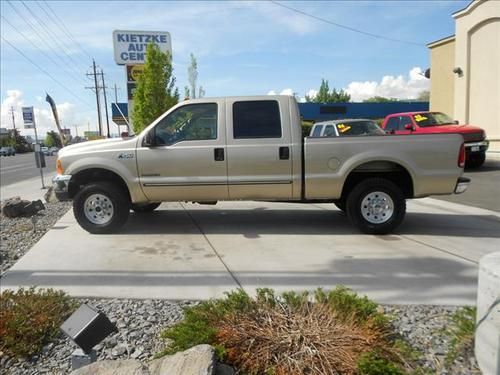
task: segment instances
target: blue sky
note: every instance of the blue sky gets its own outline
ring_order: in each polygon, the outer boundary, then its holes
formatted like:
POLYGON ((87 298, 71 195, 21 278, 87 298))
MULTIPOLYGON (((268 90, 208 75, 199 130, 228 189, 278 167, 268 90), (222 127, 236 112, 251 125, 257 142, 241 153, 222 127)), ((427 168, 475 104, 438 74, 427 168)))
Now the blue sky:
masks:
MULTIPOLYGON (((465 7, 470 1, 452 1, 379 1, 281 2, 306 13, 368 32, 421 44, 417 45, 387 41, 348 31, 297 13, 268 1, 250 2, 221 2, 73 1, 48 1, 49 5, 62 20, 78 43, 104 69, 108 86, 119 85, 119 101, 125 101, 125 67, 116 65, 113 59, 112 33, 114 29, 169 31, 172 39, 174 70, 180 92, 187 83, 187 69, 190 52, 198 58, 199 82, 205 88, 207 96, 244 95, 293 92, 302 97, 318 87, 322 78, 328 79, 331 87, 346 88, 356 101, 375 94, 402 98, 414 97, 429 84, 418 73, 429 66, 429 53, 424 44, 455 33, 452 13, 465 7)), ((57 102, 64 125, 78 124, 80 131, 96 127, 95 98, 91 91, 83 88, 92 84, 84 75, 91 64, 90 57, 50 20, 43 9, 50 13, 45 3, 1 1, 1 35, 44 69, 68 89, 63 88, 29 62, 2 39, 1 44, 1 63, 2 127, 11 127, 7 109, 13 104, 19 113, 22 105, 35 105, 38 122, 43 131, 53 127, 48 105, 44 100, 46 90, 57 102), (29 9, 58 37, 49 38, 29 9), (21 36, 19 31, 40 49, 35 47, 21 36), (66 54, 61 52, 61 46, 67 47, 66 54)), ((109 89, 110 101, 114 99, 114 93, 109 89)))

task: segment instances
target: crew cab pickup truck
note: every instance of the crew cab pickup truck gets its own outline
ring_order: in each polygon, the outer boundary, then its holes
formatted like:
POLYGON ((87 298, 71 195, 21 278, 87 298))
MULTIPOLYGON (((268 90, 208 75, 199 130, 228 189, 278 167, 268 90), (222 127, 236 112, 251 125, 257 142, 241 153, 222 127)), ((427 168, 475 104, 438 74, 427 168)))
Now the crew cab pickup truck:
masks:
POLYGON ((468 125, 460 125, 445 114, 440 112, 408 112, 404 113, 399 113, 388 115, 384 120, 381 127, 387 132, 393 134, 429 134, 452 133, 459 133, 464 137, 466 154, 466 167, 479 168, 484 164, 489 143, 486 139, 486 135, 484 130, 476 126, 468 125))
POLYGON ((74 214, 79 224, 90 233, 112 233, 124 225, 131 209, 137 212, 152 211, 164 201, 188 201, 211 204, 220 200, 251 200, 297 202, 331 202, 345 211, 350 221, 364 232, 381 234, 390 232, 400 224, 405 214, 406 199, 438 194, 460 193, 466 189, 470 180, 462 177, 465 156, 462 136, 458 134, 442 134, 413 136, 395 136, 367 137, 302 137, 300 116, 295 98, 287 96, 258 96, 250 97, 203 98, 181 102, 161 116, 135 137, 127 139, 96 140, 65 147, 58 153, 57 174, 53 181, 56 196, 61 199, 72 199, 74 214))

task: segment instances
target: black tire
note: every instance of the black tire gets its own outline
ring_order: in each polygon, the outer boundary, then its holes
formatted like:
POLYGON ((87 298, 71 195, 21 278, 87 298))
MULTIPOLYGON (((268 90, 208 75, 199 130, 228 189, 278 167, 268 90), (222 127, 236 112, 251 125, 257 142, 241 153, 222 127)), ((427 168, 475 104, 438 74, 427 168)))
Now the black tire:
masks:
POLYGON ((346 203, 346 212, 349 220, 363 232, 369 234, 386 234, 391 232, 400 225, 405 215, 406 209, 406 203, 404 195, 401 189, 392 182, 382 178, 369 178, 357 184, 348 195, 346 203), (365 199, 368 206, 371 198, 379 200, 384 200, 379 204, 374 202, 376 213, 370 212, 367 206, 362 207, 362 204, 365 199), (387 202, 389 207, 392 200, 392 213, 388 210, 379 210, 380 205, 387 202), (373 220, 367 220, 364 215, 369 216, 371 213, 373 220), (390 198, 389 203, 386 197, 390 198), (385 217, 388 213, 391 216, 385 217), (377 192, 382 193, 377 196, 377 192))
MULTIPOLYGON (((123 226, 128 219, 130 208, 130 203, 128 195, 126 191, 111 182, 104 181, 85 185, 76 195, 73 201, 73 211, 77 221, 83 229, 93 234, 103 234, 115 232, 123 226), (104 197, 108 200, 103 205, 109 207, 109 202, 112 205, 109 220, 103 223, 92 222, 87 216, 85 210, 86 201, 93 195, 95 196, 99 195, 104 197)), ((100 209, 95 208, 96 215, 105 215, 105 209, 99 207, 100 209)))
POLYGON ((340 199, 342 200, 335 201, 334 204, 337 208, 343 212, 345 212, 346 208, 346 200, 344 199, 340 199))
POLYGON ((484 163, 486 159, 486 154, 485 152, 481 152, 479 153, 471 154, 466 162, 465 168, 480 168, 484 163))
POLYGON ((154 202, 156 203, 136 204, 132 204, 132 210, 136 213, 148 213, 153 211, 161 205, 161 202, 154 202))

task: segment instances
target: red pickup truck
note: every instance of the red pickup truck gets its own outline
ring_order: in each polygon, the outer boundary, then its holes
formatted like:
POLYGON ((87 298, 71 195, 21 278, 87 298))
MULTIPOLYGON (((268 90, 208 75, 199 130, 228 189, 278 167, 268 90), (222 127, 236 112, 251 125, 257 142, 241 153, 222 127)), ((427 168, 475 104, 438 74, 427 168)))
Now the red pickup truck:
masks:
POLYGON ((460 125, 442 112, 406 112, 393 114, 386 116, 381 126, 383 130, 390 134, 415 134, 458 133, 464 137, 464 142, 466 153, 466 166, 478 168, 483 165, 489 144, 484 130, 476 126, 470 125, 460 125))

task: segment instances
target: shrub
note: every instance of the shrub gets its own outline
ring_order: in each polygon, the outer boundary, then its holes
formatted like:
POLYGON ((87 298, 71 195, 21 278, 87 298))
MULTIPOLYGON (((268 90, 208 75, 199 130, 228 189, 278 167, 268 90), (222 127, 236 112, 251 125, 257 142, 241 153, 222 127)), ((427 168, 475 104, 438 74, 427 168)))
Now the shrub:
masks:
POLYGON ((21 289, 15 292, 7 290, 0 295, 0 350, 17 357, 26 357, 35 354, 41 350, 43 346, 59 334, 59 328, 62 323, 74 310, 76 306, 72 299, 64 294, 64 292, 51 289, 42 289, 36 290, 35 288, 21 289))
MULTIPOLYGON (((399 369, 401 363, 399 351, 388 338, 388 321, 377 309, 377 305, 365 297, 360 297, 343 286, 328 292, 318 289, 314 294, 289 292, 278 296, 270 289, 258 289, 256 299, 251 298, 242 290, 230 293, 223 299, 207 301, 186 310, 184 320, 175 326, 163 331, 162 337, 169 339, 169 344, 162 354, 171 354, 202 343, 214 345, 219 359, 237 367, 239 371, 250 374, 359 374, 359 359, 367 353, 377 351, 376 361, 361 361, 361 367, 365 363, 382 368, 399 369)), ((366 372, 371 375, 377 372, 366 372)))
POLYGON ((381 356, 376 352, 368 352, 360 357, 357 363, 358 370, 360 375, 403 375, 404 373, 401 368, 401 367, 381 356))
POLYGON ((446 332, 450 339, 450 346, 447 353, 446 360, 446 365, 451 365, 459 355, 468 349, 473 347, 475 329, 476 307, 466 307, 457 311, 452 317, 453 324, 451 326, 446 332))

